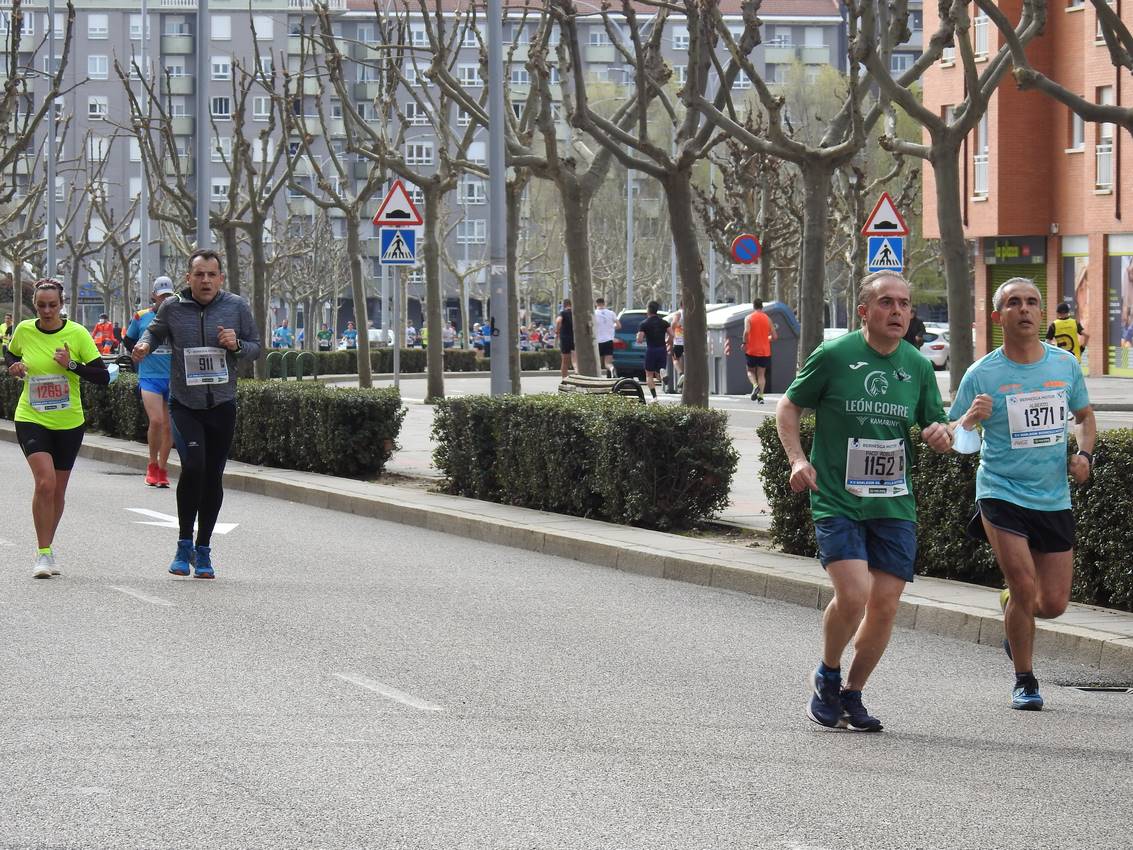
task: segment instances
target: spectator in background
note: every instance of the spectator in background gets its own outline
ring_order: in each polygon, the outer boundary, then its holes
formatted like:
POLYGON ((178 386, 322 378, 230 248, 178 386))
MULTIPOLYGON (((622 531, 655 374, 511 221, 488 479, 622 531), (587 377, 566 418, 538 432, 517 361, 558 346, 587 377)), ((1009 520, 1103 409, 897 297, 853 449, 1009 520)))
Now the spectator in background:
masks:
POLYGON ((0 344, 6 347, 11 338, 15 328, 15 324, 11 313, 5 313, 3 323, 0 323, 0 344))
POLYGON ((114 326, 109 320, 107 313, 101 313, 92 333, 95 344, 101 355, 107 355, 112 354, 119 344, 114 333, 114 326))
POLYGON ((911 316, 908 329, 903 339, 919 350, 923 346, 926 329, 924 323, 918 317, 915 305, 911 311, 911 316))
POLYGON ((411 321, 407 321, 404 340, 405 342, 405 347, 410 348, 415 346, 417 342, 417 332, 411 321))
POLYGON ((571 299, 563 299, 561 312, 556 318, 555 323, 556 335, 559 341, 559 347, 561 354, 561 377, 565 379, 575 364, 572 304, 571 299))

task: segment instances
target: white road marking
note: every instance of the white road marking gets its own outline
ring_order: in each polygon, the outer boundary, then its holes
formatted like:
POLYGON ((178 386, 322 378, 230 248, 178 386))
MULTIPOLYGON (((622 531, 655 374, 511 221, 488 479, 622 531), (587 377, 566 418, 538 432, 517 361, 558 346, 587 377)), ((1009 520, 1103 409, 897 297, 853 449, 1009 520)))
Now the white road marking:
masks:
POLYGON ((430 711, 444 711, 443 707, 406 693, 383 683, 358 675, 342 673, 334 673, 336 677, 385 697, 421 710, 430 711))
MULTIPOLYGON (((126 510, 145 516, 151 517, 154 521, 149 522, 136 520, 136 524, 145 524, 159 527, 179 529, 178 517, 143 508, 127 508, 126 510)), ((239 523, 223 523, 217 522, 213 531, 218 534, 227 534, 237 527, 239 523)))
POLYGON ((17 545, 15 542, 6 539, 0 538, 0 546, 7 547, 13 547, 17 545))
POLYGON ((114 590, 142 601, 150 604, 173 607, 174 603, 168 600, 152 596, 121 586, 109 586, 114 590))

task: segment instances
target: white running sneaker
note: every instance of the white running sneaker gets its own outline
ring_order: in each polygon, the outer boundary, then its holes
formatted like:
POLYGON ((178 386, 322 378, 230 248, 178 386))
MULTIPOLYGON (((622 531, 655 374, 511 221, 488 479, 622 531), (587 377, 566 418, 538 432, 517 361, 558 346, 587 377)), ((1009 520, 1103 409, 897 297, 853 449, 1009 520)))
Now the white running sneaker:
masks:
POLYGON ((52 576, 56 576, 61 575, 61 571, 57 565, 53 553, 47 556, 49 560, 51 572, 52 576))
POLYGON ((51 555, 39 554, 36 559, 33 577, 37 579, 48 579, 52 577, 53 573, 53 558, 51 555))

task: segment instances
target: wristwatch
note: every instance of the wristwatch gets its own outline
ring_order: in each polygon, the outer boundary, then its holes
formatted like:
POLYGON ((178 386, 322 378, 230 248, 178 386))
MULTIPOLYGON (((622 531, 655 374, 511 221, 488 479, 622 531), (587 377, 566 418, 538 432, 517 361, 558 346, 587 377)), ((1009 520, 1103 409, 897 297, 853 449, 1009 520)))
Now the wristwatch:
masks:
POLYGON ((1093 454, 1084 450, 1079 450, 1076 454, 1085 458, 1089 464, 1092 469, 1094 461, 1093 454))
POLYGON ((73 372, 77 369, 78 363, 73 359, 68 362, 66 369, 73 372))

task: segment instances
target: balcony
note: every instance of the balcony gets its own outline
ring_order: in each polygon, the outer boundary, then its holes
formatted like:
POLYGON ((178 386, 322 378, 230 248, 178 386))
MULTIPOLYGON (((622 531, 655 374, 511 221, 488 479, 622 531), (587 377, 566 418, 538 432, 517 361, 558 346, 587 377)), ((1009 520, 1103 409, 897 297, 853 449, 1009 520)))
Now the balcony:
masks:
POLYGON ((505 43, 504 50, 504 57, 506 62, 509 57, 512 63, 521 64, 527 61, 529 57, 529 46, 527 43, 515 45, 513 50, 511 45, 505 43))
POLYGON ((162 81, 162 85, 165 89, 165 93, 169 95, 182 96, 192 96, 194 93, 194 78, 190 76, 184 75, 168 77, 162 81))
MULTIPOLYGON (((288 0, 288 9, 293 10, 312 12, 316 11, 315 3, 311 0, 288 0)), ((325 0, 326 5, 330 11, 346 11, 346 0, 325 0)))
POLYGON ((584 48, 584 58, 587 63, 611 63, 615 61, 617 57, 616 50, 613 45, 586 45, 584 48))
POLYGON ((1096 174, 1095 187, 1100 190, 1112 189, 1113 185, 1113 140, 1099 141, 1095 146, 1096 174))
POLYGON ((346 133, 345 126, 345 122, 343 118, 338 118, 328 117, 326 123, 326 135, 333 138, 338 138, 345 137, 346 133))
POLYGON ((303 54, 312 55, 324 52, 320 34, 316 33, 309 33, 302 35, 292 35, 288 36, 287 46, 288 54, 296 56, 303 54))
MULTIPOLYGON (((320 94, 320 83, 324 80, 315 74, 305 75, 302 77, 301 88, 301 94, 306 95, 316 95, 320 94)), ((329 80, 327 83, 329 87, 329 80)))
MULTIPOLYGON (((187 177, 193 175, 193 162, 191 157, 187 156, 180 156, 180 173, 187 177)), ((167 176, 173 176, 177 174, 176 165, 176 158, 170 158, 165 162, 164 171, 167 176)))
POLYGON ((989 158, 988 154, 973 155, 973 195, 977 197, 987 197, 989 190, 989 158))
POLYGON ((290 215, 297 215, 312 216, 319 212, 319 209, 315 202, 303 196, 294 196, 287 194, 286 201, 288 211, 290 215))
POLYGON ((789 45, 767 45, 764 50, 764 60, 765 64, 790 64, 794 62, 796 57, 796 47, 789 45))
POLYGON ((193 134, 194 119, 189 116, 175 116, 170 119, 172 135, 177 136, 188 136, 193 134))
POLYGON ((194 39, 192 35, 163 35, 161 39, 161 51, 163 55, 192 55, 194 52, 194 39))
POLYGON ((378 43, 373 43, 356 43, 352 44, 345 50, 340 49, 345 54, 349 54, 355 61, 374 62, 380 61, 385 56, 378 43))
POLYGON ((826 45, 820 46, 805 46, 800 49, 801 61, 805 64, 831 64, 830 50, 826 45))
POLYGON ((366 81, 355 83, 354 88, 354 95, 357 100, 371 101, 380 96, 381 92, 381 82, 376 81, 366 81))
POLYGON ((369 178, 371 169, 374 165, 370 160, 359 160, 353 163, 353 175, 356 180, 365 180, 369 178))

